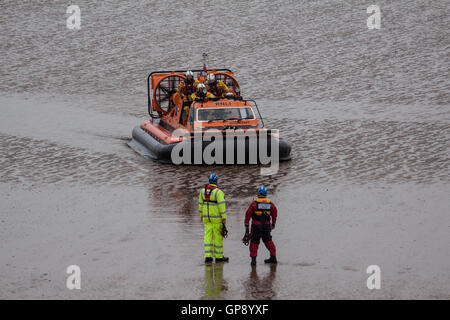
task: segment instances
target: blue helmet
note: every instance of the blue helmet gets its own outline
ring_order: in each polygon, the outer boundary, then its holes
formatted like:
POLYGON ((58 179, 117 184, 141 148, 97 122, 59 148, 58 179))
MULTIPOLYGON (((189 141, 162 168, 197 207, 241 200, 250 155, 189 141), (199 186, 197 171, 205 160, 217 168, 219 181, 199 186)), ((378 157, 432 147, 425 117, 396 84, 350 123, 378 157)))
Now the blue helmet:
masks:
POLYGON ((209 178, 209 183, 213 184, 217 184, 218 180, 218 176, 214 173, 212 173, 209 178))
POLYGON ((258 188, 258 194, 266 196, 267 194, 267 188, 264 186, 262 186, 258 188))

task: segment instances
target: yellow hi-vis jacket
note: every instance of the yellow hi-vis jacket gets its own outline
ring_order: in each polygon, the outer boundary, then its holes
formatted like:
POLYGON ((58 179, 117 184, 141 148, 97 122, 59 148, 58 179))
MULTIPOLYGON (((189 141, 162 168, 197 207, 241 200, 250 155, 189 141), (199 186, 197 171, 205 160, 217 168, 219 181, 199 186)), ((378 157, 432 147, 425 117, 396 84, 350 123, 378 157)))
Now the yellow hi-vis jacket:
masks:
MULTIPOLYGON (((218 82, 217 80, 217 85, 219 86, 222 91, 222 95, 218 98, 222 98, 226 95, 225 94, 229 92, 229 88, 223 82, 219 80, 218 82)), ((217 97, 212 93, 210 92, 210 88, 208 84, 206 84, 207 92, 209 93, 208 97, 211 98, 217 97)))
POLYGON ((226 212, 226 208, 225 199, 223 191, 217 188, 216 184, 208 184, 211 186, 216 187, 216 188, 211 191, 210 196, 209 202, 206 200, 205 193, 207 191, 205 186, 200 192, 199 197, 199 208, 200 216, 202 217, 203 223, 222 223, 222 219, 223 220, 227 218, 226 212))
MULTIPOLYGON (((178 95, 183 98, 183 101, 186 102, 191 102, 196 99, 191 96, 196 93, 195 92, 191 94, 187 95, 184 95, 184 81, 181 81, 178 86, 177 91, 178 95)), ((193 85, 194 89, 195 90, 197 86, 200 82, 199 80, 195 80, 193 85)))
MULTIPOLYGON (((209 98, 214 98, 217 97, 213 94, 209 92, 207 92, 206 97, 209 98)), ((191 96, 192 101, 195 101, 196 97, 197 99, 197 94, 195 93, 194 92, 191 96)))

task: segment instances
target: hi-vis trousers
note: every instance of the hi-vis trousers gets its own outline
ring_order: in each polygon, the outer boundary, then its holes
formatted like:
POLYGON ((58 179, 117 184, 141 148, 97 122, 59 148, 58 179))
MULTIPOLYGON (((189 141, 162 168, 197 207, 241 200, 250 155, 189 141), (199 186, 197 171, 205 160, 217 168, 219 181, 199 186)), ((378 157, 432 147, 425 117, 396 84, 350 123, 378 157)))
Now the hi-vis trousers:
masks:
POLYGON ((221 233, 222 231, 222 223, 218 223, 204 222, 204 258, 212 257, 219 258, 223 258, 223 237, 221 233))

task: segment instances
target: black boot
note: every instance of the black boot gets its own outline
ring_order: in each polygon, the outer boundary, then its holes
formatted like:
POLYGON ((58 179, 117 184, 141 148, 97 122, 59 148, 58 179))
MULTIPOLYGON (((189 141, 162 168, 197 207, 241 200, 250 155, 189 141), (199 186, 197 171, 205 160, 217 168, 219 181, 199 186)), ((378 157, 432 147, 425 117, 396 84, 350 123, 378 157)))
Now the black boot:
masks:
POLYGON ((270 257, 269 259, 265 259, 264 262, 267 263, 272 263, 276 264, 277 262, 276 256, 270 256, 270 257))
POLYGON ((216 264, 218 262, 228 262, 229 260, 229 258, 228 257, 224 257, 222 258, 216 258, 215 260, 216 264))
POLYGON ((256 265, 256 257, 251 257, 251 265, 254 266, 256 265))
POLYGON ((208 257, 206 258, 205 259, 205 263, 212 263, 213 262, 213 258, 212 257, 208 257))

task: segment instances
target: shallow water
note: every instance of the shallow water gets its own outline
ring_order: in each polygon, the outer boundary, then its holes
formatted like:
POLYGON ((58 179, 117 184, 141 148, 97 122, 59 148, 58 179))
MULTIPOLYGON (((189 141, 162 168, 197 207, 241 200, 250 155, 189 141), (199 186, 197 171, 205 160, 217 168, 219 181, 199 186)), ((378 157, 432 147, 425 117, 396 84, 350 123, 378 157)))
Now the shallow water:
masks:
POLYGON ((225 8, 204 1, 186 2, 181 3, 161 1, 108 2, 76 1, 82 12, 81 31, 67 30, 65 1, 1 2, 0 7, 1 78, 0 87, 0 227, 0 298, 268 299, 339 298, 449 299, 450 285, 449 233, 449 154, 450 148, 449 3, 441 0, 426 4, 418 1, 381 1, 382 29, 368 31, 366 9, 372 2, 338 1, 229 2, 225 8), (268 127, 280 129, 280 134, 293 144, 292 161, 281 164, 277 175, 260 176, 260 166, 227 166, 197 167, 164 165, 143 159, 127 146, 132 128, 147 117, 146 77, 150 71, 201 67, 201 52, 209 52, 209 66, 230 68, 235 72, 244 96, 256 99, 268 127), (196 208, 197 193, 213 170, 220 176, 220 185, 226 195, 230 236, 225 241, 225 253, 232 261, 224 265, 204 266, 202 262, 202 228, 196 208), (244 213, 260 184, 265 184, 279 209, 279 222, 273 233, 280 263, 274 268, 263 264, 267 251, 261 245, 256 270, 249 267, 248 248, 241 245, 244 213), (82 291, 66 289, 66 268, 75 263, 82 269, 82 291), (374 263, 382 269, 382 290, 368 290, 366 268, 374 263))

